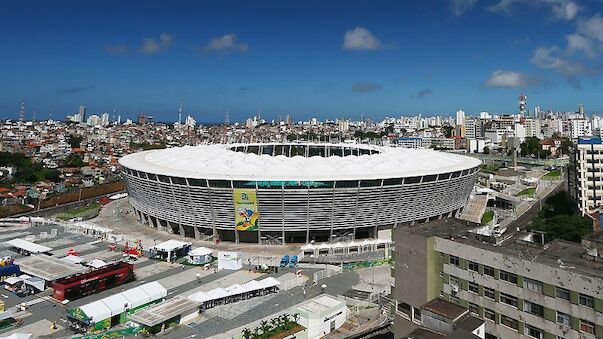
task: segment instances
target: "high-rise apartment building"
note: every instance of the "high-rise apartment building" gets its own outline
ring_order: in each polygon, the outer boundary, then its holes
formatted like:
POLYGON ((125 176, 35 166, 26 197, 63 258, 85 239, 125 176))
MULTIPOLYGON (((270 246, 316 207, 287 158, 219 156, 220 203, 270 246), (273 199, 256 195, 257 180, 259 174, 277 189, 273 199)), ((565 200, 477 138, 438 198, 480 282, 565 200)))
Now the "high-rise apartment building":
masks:
POLYGON ((469 309, 471 313, 485 321, 485 338, 502 338, 506 339, 525 338, 549 339, 568 338, 603 338, 603 258, 597 255, 603 248, 603 237, 600 232, 584 239, 582 244, 559 240, 544 243, 537 234, 517 232, 511 227, 501 231, 479 226, 470 226, 454 219, 441 219, 418 225, 394 228, 393 233, 395 248, 392 275, 395 280, 391 295, 395 302, 394 336, 399 339, 421 325, 421 306, 432 299, 439 298, 469 309))
POLYGON ((584 137, 578 139, 570 153, 570 163, 568 167, 568 186, 571 197, 578 203, 578 207, 583 214, 589 214, 597 211, 602 204, 603 200, 603 170, 603 144, 601 138, 597 137, 584 137))
POLYGON ((78 113, 80 116, 80 122, 86 122, 87 120, 86 115, 87 111, 87 107, 83 105, 80 105, 79 108, 78 113))

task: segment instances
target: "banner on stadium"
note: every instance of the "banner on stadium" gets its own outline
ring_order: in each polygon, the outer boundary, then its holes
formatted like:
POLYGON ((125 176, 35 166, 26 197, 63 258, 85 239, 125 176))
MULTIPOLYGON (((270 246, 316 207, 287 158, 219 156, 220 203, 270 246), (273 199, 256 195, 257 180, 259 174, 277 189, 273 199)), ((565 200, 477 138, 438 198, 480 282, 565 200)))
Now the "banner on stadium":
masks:
POLYGON ((257 206, 256 189, 233 189, 233 197, 235 213, 235 229, 238 231, 255 231, 258 229, 259 213, 257 206))

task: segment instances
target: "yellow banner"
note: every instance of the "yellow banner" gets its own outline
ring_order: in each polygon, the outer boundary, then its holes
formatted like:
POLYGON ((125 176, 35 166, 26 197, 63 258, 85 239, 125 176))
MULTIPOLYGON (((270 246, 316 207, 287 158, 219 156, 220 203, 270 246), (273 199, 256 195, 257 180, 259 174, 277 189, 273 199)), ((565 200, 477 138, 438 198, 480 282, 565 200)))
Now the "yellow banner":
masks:
POLYGON ((235 212, 235 229, 238 231, 255 231, 258 229, 259 213, 257 206, 257 198, 255 189, 233 189, 233 197, 235 212))

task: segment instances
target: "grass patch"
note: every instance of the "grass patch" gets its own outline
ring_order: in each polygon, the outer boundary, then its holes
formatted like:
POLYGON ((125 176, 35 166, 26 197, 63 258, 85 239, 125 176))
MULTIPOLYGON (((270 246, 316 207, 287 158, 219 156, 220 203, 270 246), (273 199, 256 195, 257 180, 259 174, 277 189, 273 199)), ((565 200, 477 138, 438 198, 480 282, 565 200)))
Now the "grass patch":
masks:
POLYGON ((542 177, 542 179, 547 180, 557 180, 560 178, 561 174, 562 173, 558 170, 554 170, 550 171, 542 177))
POLYGON ((494 212, 492 211, 486 211, 483 215, 481 219, 481 224, 484 225, 485 225, 492 221, 494 217, 494 212))
POLYGON ((519 197, 522 196, 526 196, 533 197, 535 193, 536 189, 535 187, 531 187, 526 189, 525 189, 516 194, 515 196, 519 197))
POLYGON ((65 221, 68 220, 79 217, 84 217, 92 215, 96 215, 100 209, 101 205, 98 203, 94 203, 87 206, 80 207, 71 211, 63 213, 56 215, 57 218, 65 221))
POLYGON ((498 171, 499 167, 500 166, 494 165, 482 165, 481 167, 481 171, 485 173, 494 174, 498 171))

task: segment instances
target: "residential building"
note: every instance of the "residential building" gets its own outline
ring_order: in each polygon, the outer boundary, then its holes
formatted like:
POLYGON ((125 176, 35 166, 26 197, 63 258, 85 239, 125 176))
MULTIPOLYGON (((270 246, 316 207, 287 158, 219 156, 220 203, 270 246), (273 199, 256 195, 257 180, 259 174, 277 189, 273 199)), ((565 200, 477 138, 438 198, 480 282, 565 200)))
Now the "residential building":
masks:
POLYGON ((584 214, 589 214, 598 210, 602 203, 603 199, 603 169, 603 144, 601 138, 597 137, 585 137, 579 138, 570 154, 570 163, 568 167, 568 186, 570 195, 577 203, 580 210, 584 214))
POLYGON ((396 338, 403 337, 422 325, 422 305, 437 297, 469 309, 472 314, 485 320, 485 338, 532 338, 545 339, 568 338, 603 338, 603 263, 596 249, 603 249, 603 237, 600 232, 594 234, 588 244, 596 243, 598 247, 585 249, 583 244, 557 240, 544 244, 537 235, 517 232, 511 227, 501 230, 469 224, 448 218, 410 226, 400 226, 392 231, 395 247, 392 274, 395 281, 392 293, 396 309, 393 329, 396 338))

